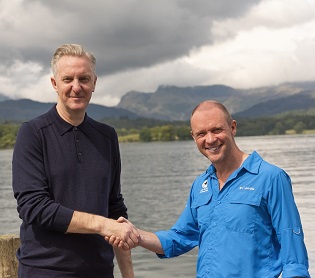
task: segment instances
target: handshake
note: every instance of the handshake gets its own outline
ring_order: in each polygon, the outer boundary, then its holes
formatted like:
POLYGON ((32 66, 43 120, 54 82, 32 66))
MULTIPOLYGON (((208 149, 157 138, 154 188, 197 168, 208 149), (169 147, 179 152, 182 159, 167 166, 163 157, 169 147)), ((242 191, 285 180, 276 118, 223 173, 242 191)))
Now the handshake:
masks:
POLYGON ((113 247, 121 249, 127 251, 140 245, 141 241, 141 235, 140 230, 137 229, 130 221, 123 217, 120 217, 120 218, 116 220, 112 220, 110 232, 111 235, 106 235, 104 236, 105 240, 109 242, 113 247))
POLYGON ((110 224, 110 229, 105 233, 104 237, 106 241, 114 247, 127 251, 138 246, 140 246, 158 254, 165 254, 160 241, 156 234, 138 229, 128 220, 122 216, 118 220, 108 219, 111 223, 110 224))

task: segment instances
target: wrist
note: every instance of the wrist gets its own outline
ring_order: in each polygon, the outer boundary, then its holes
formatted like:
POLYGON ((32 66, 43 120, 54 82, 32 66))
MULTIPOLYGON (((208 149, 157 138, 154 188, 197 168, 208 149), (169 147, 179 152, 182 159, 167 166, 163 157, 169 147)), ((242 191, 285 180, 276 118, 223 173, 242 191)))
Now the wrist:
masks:
POLYGON ((95 222, 97 226, 96 225, 97 233, 100 235, 104 237, 107 236, 109 236, 108 227, 109 223, 108 223, 110 219, 107 218, 102 216, 96 216, 97 218, 95 222))

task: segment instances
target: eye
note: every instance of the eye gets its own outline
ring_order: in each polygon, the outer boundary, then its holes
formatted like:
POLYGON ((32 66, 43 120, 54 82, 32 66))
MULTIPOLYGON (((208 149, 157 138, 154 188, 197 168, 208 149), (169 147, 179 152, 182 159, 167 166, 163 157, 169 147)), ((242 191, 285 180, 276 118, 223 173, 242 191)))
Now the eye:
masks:
POLYGON ((68 83, 72 82, 73 79, 70 77, 65 77, 61 80, 63 80, 63 82, 68 83))
POLYGON ((205 136, 206 134, 206 132, 199 132, 195 134, 196 139, 197 138, 201 138, 205 136))
POLYGON ((212 131, 214 134, 218 134, 222 132, 224 130, 221 128, 217 128, 212 131))
POLYGON ((90 81, 90 77, 86 76, 82 76, 84 77, 80 77, 79 80, 81 83, 88 83, 90 81))

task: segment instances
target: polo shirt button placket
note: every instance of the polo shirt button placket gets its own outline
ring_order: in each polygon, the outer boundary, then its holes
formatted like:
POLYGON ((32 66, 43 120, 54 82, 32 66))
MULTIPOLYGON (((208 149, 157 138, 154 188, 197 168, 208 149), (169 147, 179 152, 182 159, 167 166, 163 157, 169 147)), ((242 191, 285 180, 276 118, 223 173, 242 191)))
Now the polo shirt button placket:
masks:
POLYGON ((78 149, 80 149, 79 143, 80 143, 79 137, 78 139, 78 134, 76 133, 80 130, 76 127, 74 127, 74 130, 75 142, 77 154, 77 158, 79 162, 82 162, 83 158, 82 156, 82 152, 78 149))

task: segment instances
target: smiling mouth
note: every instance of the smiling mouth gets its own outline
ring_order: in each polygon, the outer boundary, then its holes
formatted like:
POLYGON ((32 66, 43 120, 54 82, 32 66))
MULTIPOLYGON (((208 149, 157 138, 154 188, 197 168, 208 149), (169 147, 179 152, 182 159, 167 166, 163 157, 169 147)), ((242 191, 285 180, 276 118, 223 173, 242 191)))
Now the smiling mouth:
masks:
POLYGON ((83 97, 77 96, 70 96, 71 99, 83 99, 83 97))
POLYGON ((220 146, 212 147, 211 148, 209 147, 205 149, 208 150, 213 153, 220 149, 222 145, 218 145, 220 146))

